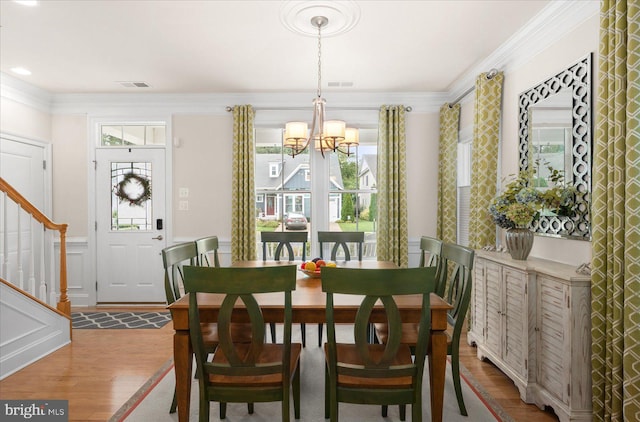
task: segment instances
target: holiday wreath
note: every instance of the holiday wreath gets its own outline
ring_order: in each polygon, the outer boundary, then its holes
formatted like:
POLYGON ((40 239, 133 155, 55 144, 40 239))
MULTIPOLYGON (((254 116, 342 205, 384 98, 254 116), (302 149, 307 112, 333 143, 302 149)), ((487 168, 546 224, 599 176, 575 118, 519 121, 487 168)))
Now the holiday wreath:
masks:
POLYGON ((131 172, 124 175, 123 179, 115 186, 115 195, 119 198, 121 202, 127 202, 131 205, 139 206, 143 206, 144 203, 151 198, 151 184, 149 179, 141 175, 131 172))

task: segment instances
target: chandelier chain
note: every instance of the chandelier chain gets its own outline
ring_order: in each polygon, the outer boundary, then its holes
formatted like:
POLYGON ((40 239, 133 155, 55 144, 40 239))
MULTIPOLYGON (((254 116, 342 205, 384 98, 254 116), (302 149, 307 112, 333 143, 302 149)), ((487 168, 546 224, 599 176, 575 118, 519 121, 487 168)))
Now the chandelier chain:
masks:
POLYGON ((321 96, 321 30, 322 24, 318 24, 318 80, 317 95, 319 99, 321 96))

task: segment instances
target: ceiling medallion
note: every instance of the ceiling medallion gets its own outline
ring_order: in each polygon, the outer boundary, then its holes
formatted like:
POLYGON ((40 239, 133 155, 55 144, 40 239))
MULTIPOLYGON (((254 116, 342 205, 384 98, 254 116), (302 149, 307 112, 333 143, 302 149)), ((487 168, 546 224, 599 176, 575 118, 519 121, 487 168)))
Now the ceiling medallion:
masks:
POLYGON ((351 30, 358 22, 360 18, 360 8, 353 0, 337 1, 306 1, 292 0, 284 3, 280 11, 280 18, 282 23, 285 27, 293 32, 307 36, 317 37, 318 27, 312 23, 312 18, 319 16, 325 16, 331 23, 327 28, 322 30, 322 37, 329 37, 343 34, 351 30))

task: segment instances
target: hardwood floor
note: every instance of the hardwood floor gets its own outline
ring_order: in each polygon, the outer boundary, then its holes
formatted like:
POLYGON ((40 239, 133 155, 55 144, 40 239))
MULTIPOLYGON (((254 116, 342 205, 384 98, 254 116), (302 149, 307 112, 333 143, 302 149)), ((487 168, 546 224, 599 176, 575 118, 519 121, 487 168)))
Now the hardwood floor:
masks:
MULTIPOLYGON (((5 399, 69 399, 69 421, 107 421, 172 355, 172 327, 170 323, 161 329, 87 330, 74 330, 72 344, 61 349, 1 381, 0 386, 0 398, 5 399)), ((517 389, 509 379, 491 363, 477 360, 475 347, 468 346, 464 337, 461 341, 461 363, 508 414, 517 421, 531 421, 542 422, 559 420, 551 411, 542 411, 533 405, 528 405, 521 401, 517 389)), ((132 308, 101 308, 99 310, 135 310, 132 308)), ((137 310, 163 310, 164 307, 153 308, 145 307, 137 310)), ((97 309, 81 308, 83 312, 97 309)), ((167 397, 167 412, 171 398, 167 397)))

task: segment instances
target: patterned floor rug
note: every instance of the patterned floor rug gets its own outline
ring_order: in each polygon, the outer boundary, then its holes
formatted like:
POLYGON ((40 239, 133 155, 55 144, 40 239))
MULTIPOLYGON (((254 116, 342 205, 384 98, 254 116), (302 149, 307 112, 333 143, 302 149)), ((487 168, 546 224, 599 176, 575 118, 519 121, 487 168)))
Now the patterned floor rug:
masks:
POLYGON ((72 312, 72 329, 149 329, 160 328, 164 326, 171 320, 171 316, 169 312, 72 312))

